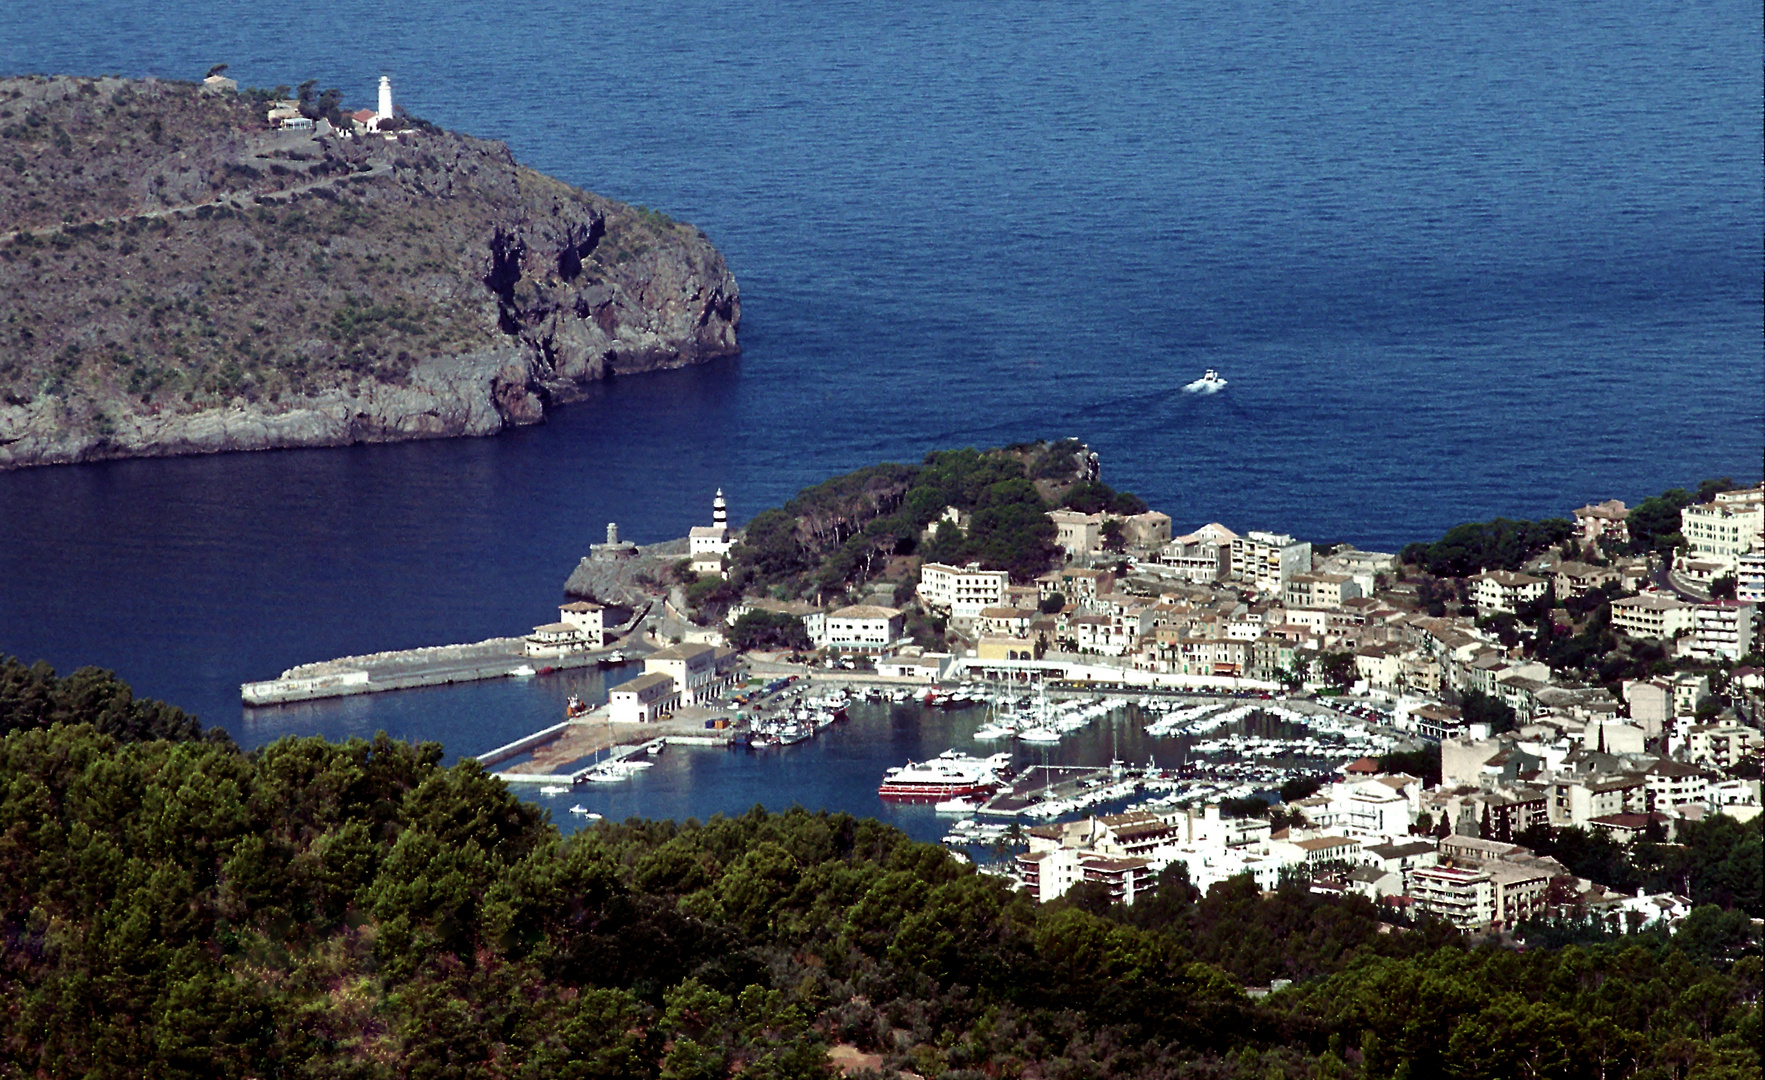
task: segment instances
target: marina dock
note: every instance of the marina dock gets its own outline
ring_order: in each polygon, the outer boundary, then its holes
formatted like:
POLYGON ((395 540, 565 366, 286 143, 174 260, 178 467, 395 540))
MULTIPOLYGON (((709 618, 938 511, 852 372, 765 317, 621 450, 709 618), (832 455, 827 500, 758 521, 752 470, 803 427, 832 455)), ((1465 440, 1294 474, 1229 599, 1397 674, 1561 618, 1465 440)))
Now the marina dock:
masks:
POLYGON ((1069 799, 1091 788, 1107 782, 1111 777, 1111 768, 1105 767, 1050 766, 1037 765, 1026 768, 1008 788, 998 793, 977 811, 976 815, 1015 818, 1044 801, 1069 799))
MULTIPOLYGON (((609 725, 604 714, 598 711, 529 734, 476 757, 480 765, 508 783, 571 786, 582 782, 590 771, 611 762, 658 752, 670 745, 728 747, 736 742, 730 729, 705 729, 702 715, 639 725, 609 725)), ((693 710, 709 717, 706 710, 693 710)))

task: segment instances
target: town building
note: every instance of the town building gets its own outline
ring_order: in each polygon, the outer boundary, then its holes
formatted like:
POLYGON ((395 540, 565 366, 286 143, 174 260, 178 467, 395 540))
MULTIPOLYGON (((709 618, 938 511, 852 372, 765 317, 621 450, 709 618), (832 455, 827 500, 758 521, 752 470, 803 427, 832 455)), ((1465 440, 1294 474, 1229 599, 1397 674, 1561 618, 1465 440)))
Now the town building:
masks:
POLYGON ((1159 565, 1174 569, 1182 580, 1199 584, 1209 584, 1228 579, 1230 575, 1232 544, 1238 535, 1219 523, 1211 523, 1190 534, 1174 539, 1161 550, 1158 559, 1159 565))
POLYGON ((1683 649, 1684 654, 1700 660, 1737 659, 1751 651, 1757 624, 1757 605, 1736 600, 1724 600, 1696 605, 1692 610, 1691 634, 1683 649))
POLYGON ((1346 600, 1357 598, 1363 595, 1360 585, 1350 575, 1318 572, 1292 574, 1286 581, 1283 594, 1285 606, 1292 608, 1340 609, 1346 600))
POLYGON ((1628 544, 1629 536, 1627 525, 1628 510, 1622 501, 1614 499, 1600 503, 1587 505, 1574 512, 1578 538, 1582 546, 1604 542, 1614 547, 1628 544))
POLYGON ((1681 532, 1686 542, 1685 559, 1704 560, 1717 565, 1719 573, 1733 573, 1738 567, 1738 556, 1765 545, 1765 485, 1747 489, 1718 493, 1709 502, 1685 507, 1681 512, 1681 532))
POLYGON ((1230 578, 1264 594, 1279 597, 1284 595, 1286 582, 1294 574, 1311 572, 1311 543, 1294 540, 1292 536, 1261 531, 1252 531, 1231 541, 1230 578))
POLYGON ((1503 612, 1514 613, 1523 605, 1531 603, 1544 595, 1547 585, 1547 580, 1527 574, 1499 570, 1481 573, 1470 578, 1472 600, 1480 614, 1486 615, 1503 612))
POLYGON ((854 605, 835 610, 827 615, 825 647, 846 652, 879 655, 887 652, 902 636, 904 628, 904 615, 899 609, 875 605, 854 605))
POLYGON ((735 650, 720 646, 692 643, 683 643, 648 654, 644 661, 646 674, 659 673, 671 676, 685 705, 702 705, 720 694, 734 681, 738 656, 735 650))
POLYGON ((1010 586, 1009 573, 1002 570, 985 570, 976 562, 961 568, 931 561, 921 566, 917 594, 922 604, 928 608, 944 613, 955 623, 965 625, 977 617, 985 609, 1004 605, 1006 591, 1010 586))
POLYGON ((1691 629, 1693 622, 1693 605, 1667 594, 1659 593, 1644 593, 1637 596, 1617 599, 1611 602, 1612 627, 1632 636, 1659 639, 1671 639, 1691 629))
POLYGON ((612 723, 652 723, 670 714, 680 707, 681 695, 673 676, 654 670, 612 688, 609 692, 608 715, 612 723))
POLYGON ((1100 513, 1088 514, 1068 509, 1059 509, 1048 512, 1047 516, 1056 526, 1056 544, 1062 548, 1069 560, 1084 558, 1099 552, 1102 546, 1102 529, 1108 515, 1100 513))

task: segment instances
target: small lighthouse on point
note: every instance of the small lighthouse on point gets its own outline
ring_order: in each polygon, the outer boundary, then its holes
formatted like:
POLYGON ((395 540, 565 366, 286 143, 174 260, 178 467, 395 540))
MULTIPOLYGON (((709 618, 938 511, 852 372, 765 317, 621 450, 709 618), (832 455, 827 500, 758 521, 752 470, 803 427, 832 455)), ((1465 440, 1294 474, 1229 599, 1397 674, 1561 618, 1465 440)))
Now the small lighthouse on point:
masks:
POLYGON ((713 526, 727 528, 728 524, 727 506, 722 492, 719 487, 716 491, 713 503, 713 526))
POLYGON ((391 84, 389 76, 383 74, 380 79, 378 90, 378 105, 375 120, 384 122, 393 118, 393 104, 391 84))

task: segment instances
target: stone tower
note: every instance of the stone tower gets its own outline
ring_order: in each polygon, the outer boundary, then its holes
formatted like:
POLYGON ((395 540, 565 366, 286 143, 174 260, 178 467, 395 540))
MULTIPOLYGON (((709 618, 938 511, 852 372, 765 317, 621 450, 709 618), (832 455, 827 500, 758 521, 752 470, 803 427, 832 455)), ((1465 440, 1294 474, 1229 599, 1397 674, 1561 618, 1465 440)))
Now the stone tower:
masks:
POLYGON ((606 529, 606 544, 610 546, 619 544, 618 535, 618 531, 616 522, 609 522, 606 529))

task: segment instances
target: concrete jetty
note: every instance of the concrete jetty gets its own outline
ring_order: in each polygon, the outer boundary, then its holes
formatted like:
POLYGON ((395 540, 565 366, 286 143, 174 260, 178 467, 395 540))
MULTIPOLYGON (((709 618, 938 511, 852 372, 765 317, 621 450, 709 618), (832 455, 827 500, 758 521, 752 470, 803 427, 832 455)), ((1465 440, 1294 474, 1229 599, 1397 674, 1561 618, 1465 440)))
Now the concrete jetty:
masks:
POLYGON ((610 653, 605 649, 556 658, 536 659, 526 657, 524 638, 492 638, 476 643, 430 647, 343 658, 291 668, 276 679, 242 684, 241 699, 248 706, 267 706, 303 701, 507 677, 548 668, 555 670, 596 666, 610 653))

